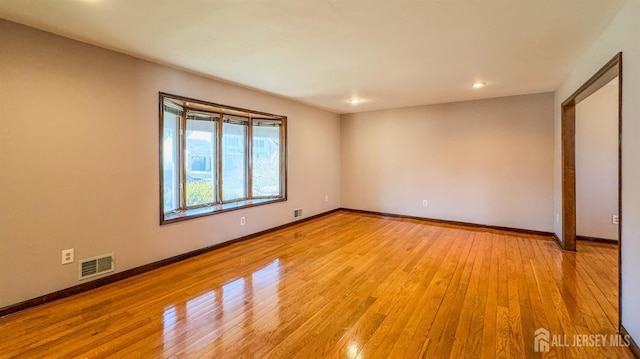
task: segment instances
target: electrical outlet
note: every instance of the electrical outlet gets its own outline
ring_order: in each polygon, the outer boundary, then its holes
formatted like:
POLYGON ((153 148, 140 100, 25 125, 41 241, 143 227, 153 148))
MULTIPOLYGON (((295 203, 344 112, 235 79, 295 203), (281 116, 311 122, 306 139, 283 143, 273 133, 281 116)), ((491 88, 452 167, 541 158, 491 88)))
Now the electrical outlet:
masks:
POLYGON ((74 262, 74 250, 73 248, 71 249, 62 250, 62 259, 61 263, 64 265, 65 264, 69 264, 74 262))
POLYGON ((240 218, 240 225, 243 226, 246 224, 246 220, 244 216, 240 218))
POLYGON ((426 207, 428 206, 428 202, 426 199, 422 201, 422 206, 426 207))
POLYGON ((558 223, 559 225, 560 221, 560 214, 558 213, 556 213, 556 223, 558 223))
POLYGON ((330 201, 329 200, 329 196, 327 195, 325 195, 324 200, 326 202, 330 201))
POLYGON ((619 216, 617 215, 612 215, 612 224, 619 224, 619 216))

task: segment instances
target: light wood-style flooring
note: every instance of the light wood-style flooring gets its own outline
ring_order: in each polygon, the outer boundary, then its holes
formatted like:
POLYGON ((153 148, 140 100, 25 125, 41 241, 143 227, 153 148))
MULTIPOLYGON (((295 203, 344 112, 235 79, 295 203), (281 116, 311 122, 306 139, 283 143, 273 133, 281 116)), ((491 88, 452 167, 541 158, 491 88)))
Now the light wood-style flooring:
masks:
POLYGON ((240 243, 66 299, 60 300, 0 319, 0 357, 39 358, 67 357, 162 358, 533 358, 537 357, 584 358, 632 358, 629 350, 621 347, 553 346, 543 355, 534 351, 534 331, 546 327, 552 335, 566 335, 570 343, 575 334, 615 335, 617 324, 617 246, 579 242, 577 253, 564 252, 551 240, 530 235, 433 224, 417 220, 385 218, 342 211, 240 243))

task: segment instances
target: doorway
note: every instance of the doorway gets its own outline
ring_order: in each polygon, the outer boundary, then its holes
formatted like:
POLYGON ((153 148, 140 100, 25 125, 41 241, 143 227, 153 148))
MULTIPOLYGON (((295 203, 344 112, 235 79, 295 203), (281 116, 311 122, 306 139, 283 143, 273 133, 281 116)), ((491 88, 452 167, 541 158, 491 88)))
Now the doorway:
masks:
POLYGON ((575 161, 576 169, 576 227, 577 251, 581 251, 581 245, 588 241, 612 244, 617 245, 618 241, 619 216, 618 211, 619 198, 618 183, 618 158, 619 154, 618 103, 619 96, 618 85, 618 76, 576 105, 575 161))
POLYGON ((621 144, 622 138, 622 100, 623 94, 622 89, 623 85, 622 68, 622 53, 618 53, 584 84, 562 103, 561 109, 562 187, 562 238, 561 245, 564 250, 576 251, 577 222, 576 195, 576 105, 590 96, 617 78, 617 120, 618 124, 617 145, 617 200, 618 226, 617 230, 618 262, 618 319, 622 316, 620 303, 621 293, 621 273, 620 269, 622 241, 622 210, 621 206, 622 180, 622 159, 621 154, 622 148, 621 144))
MULTIPOLYGON (((618 214, 621 219, 621 171, 622 167, 621 160, 621 134, 622 130, 621 115, 622 93, 622 53, 618 53, 602 68, 566 100, 562 104, 561 130, 562 134, 562 216, 563 220, 562 229, 562 239, 561 243, 563 250, 576 251, 576 153, 576 105, 616 78, 618 78, 618 199, 618 214)), ((618 239, 621 244, 620 229, 622 225, 618 225, 618 239)))

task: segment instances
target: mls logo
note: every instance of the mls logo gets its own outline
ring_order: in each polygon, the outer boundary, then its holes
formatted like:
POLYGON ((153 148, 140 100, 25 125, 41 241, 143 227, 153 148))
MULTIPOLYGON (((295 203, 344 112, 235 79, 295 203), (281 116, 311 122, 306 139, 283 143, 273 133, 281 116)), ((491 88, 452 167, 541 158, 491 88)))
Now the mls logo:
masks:
POLYGON ((550 341, 550 334, 548 330, 544 328, 538 328, 534 333, 534 352, 549 352, 550 348, 549 339, 550 341))

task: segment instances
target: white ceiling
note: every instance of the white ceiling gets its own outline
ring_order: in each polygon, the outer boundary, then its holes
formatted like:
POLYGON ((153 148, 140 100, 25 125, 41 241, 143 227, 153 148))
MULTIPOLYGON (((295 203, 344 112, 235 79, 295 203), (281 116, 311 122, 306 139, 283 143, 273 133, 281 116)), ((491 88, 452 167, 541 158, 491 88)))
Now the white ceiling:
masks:
POLYGON ((342 113, 550 91, 556 90, 578 57, 594 41, 615 15, 626 0, 276 0, 270 1, 210 0, 1 0, 0 17, 92 44, 292 99, 338 113, 342 113), (471 89, 471 83, 478 80, 485 81, 489 85, 479 90, 471 89), (354 96, 364 101, 355 107, 346 101, 354 96))

